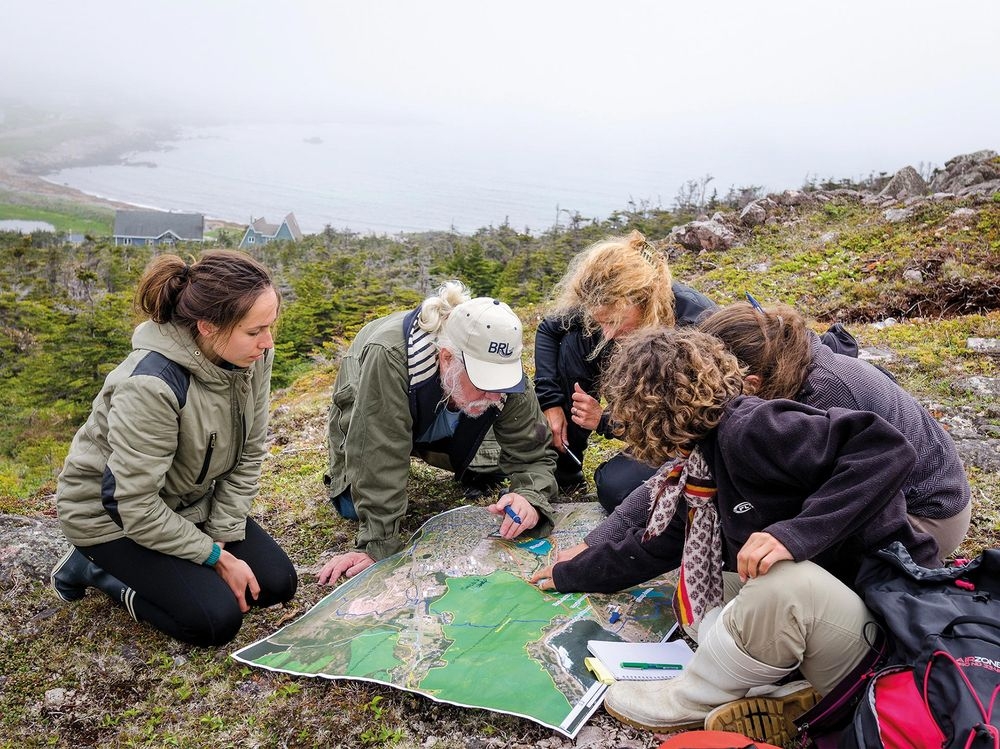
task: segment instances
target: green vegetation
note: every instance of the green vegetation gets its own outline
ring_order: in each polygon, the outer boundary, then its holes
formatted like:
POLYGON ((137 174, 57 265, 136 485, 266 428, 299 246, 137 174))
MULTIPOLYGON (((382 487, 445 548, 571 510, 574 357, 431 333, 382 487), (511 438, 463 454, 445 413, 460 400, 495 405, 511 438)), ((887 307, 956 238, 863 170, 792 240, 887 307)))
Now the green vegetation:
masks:
POLYGON ((53 226, 56 233, 74 233, 95 236, 111 236, 113 223, 113 210, 80 205, 64 201, 56 201, 34 204, 10 201, 10 194, 0 191, 0 220, 44 221, 53 226))
MULTIPOLYGON (((270 448, 254 515, 290 552, 300 572, 300 588, 293 605, 250 613, 232 649, 191 649, 138 625, 93 590, 79 603, 63 605, 37 580, 11 580, 0 609, 0 749, 27 746, 421 746, 433 734, 439 749, 466 747, 473 736, 485 744, 532 746, 552 733, 520 718, 452 707, 370 683, 294 678, 240 665, 227 654, 271 633, 325 597, 313 574, 331 553, 350 547, 356 527, 330 509, 324 489, 326 410, 340 350, 366 320, 414 304, 443 280, 458 275, 477 292, 505 298, 523 316, 529 341, 553 286, 574 254, 599 238, 639 228, 663 247, 672 226, 692 216, 634 205, 604 221, 574 220, 535 237, 501 225, 468 236, 442 232, 386 237, 327 231, 295 244, 277 243, 257 249, 258 257, 273 270, 285 302, 278 338, 270 448)), ((763 302, 788 301, 816 319, 817 329, 836 319, 846 323, 863 345, 893 352, 884 365, 939 416, 958 414, 1000 434, 1000 403, 951 387, 959 377, 1000 376, 1000 359, 969 352, 967 337, 1000 337, 1000 201, 929 203, 897 223, 887 222, 879 209, 840 197, 821 203, 780 209, 775 221, 745 232, 734 250, 698 252, 669 247, 675 276, 722 303, 739 300, 747 289, 763 302), (876 328, 866 323, 891 316, 900 324, 876 328)), ((0 512, 51 518, 55 474, 104 377, 129 349, 131 292, 151 255, 147 248, 115 248, 105 239, 71 246, 52 233, 0 236, 0 512)), ((413 532, 427 517, 465 502, 452 477, 416 462, 409 475, 410 508, 402 532, 413 532)), ((971 555, 994 543, 1000 523, 1000 474, 971 467, 975 523, 962 551, 971 555)), ((621 445, 595 437, 585 459, 588 473, 621 445)), ((651 746, 649 734, 634 733, 636 745, 651 746)), ((179 247, 177 251, 196 254, 201 247, 179 247)))

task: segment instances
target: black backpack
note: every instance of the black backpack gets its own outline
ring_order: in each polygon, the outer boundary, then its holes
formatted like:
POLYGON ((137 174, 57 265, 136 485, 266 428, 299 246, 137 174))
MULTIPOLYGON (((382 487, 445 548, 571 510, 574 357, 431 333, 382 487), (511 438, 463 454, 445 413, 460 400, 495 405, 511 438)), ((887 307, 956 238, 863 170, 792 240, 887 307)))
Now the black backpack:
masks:
POLYGON ((866 565, 859 579, 864 579, 865 601, 887 633, 887 647, 873 649, 872 657, 798 722, 804 727, 801 745, 838 746, 842 749, 926 749, 933 747, 964 749, 1000 749, 1000 549, 992 549, 965 565, 930 570, 916 566, 903 546, 897 543, 877 553, 866 565))
POLYGON ((968 564, 929 570, 915 564, 901 543, 876 553, 875 560, 862 574, 871 576, 864 595, 866 604, 884 624, 893 641, 891 659, 903 669, 879 673, 869 682, 850 729, 845 733, 843 747, 941 747, 967 749, 1000 749, 1000 549, 990 549, 968 564))

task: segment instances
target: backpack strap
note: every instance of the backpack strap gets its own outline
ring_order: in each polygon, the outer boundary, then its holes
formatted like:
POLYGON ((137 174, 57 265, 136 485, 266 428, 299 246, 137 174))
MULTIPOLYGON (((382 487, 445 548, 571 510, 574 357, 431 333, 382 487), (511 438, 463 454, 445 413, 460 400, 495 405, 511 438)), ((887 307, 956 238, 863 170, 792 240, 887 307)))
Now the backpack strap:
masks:
POLYGON ((941 634, 946 635, 950 634, 954 628, 963 624, 977 624, 986 626, 991 628, 1000 629, 1000 624, 997 620, 985 617, 972 615, 965 615, 956 617, 944 627, 941 634))

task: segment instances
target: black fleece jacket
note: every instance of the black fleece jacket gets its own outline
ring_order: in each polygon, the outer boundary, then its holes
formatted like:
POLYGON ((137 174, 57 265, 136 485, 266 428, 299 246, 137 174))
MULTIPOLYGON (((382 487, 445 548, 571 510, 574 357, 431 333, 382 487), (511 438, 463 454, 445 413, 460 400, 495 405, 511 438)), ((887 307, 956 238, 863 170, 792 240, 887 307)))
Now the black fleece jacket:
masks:
MULTIPOLYGON (((727 405, 722 421, 700 444, 716 482, 725 569, 736 570, 736 554, 753 532, 766 531, 782 543, 797 561, 812 560, 852 587, 864 555, 899 540, 920 565, 936 567, 937 545, 929 535, 915 532, 908 522, 902 488, 916 458, 912 448, 898 431, 875 414, 836 408, 824 411, 791 401, 740 396, 727 405)), ((587 537, 589 548, 571 560, 555 565, 552 579, 560 592, 612 592, 643 582, 680 565, 687 506, 682 503, 673 522, 663 534, 643 544, 642 540, 650 495, 643 484, 601 526, 587 537)))
MULTIPOLYGON (((582 389, 594 397, 598 397, 601 373, 605 367, 614 347, 607 344, 594 355, 603 340, 599 331, 587 333, 579 314, 567 318, 547 317, 538 326, 535 339, 535 360, 536 372, 534 380, 537 397, 542 410, 558 405, 568 408, 572 402, 573 384, 578 382, 582 389)), ((674 282, 672 286, 676 324, 681 327, 695 324, 702 314, 716 305, 701 293, 686 285, 674 282)), ((605 414, 596 432, 607 437, 611 436, 605 414)))

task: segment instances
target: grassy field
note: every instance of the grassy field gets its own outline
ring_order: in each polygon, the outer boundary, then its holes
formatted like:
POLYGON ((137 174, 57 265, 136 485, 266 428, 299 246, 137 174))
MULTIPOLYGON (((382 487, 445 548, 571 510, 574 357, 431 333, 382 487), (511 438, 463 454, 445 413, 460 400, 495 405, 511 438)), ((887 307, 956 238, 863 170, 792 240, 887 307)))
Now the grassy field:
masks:
MULTIPOLYGON (((198 649, 182 645, 134 622, 95 591, 76 604, 61 604, 40 580, 12 580, 0 605, 0 747, 6 749, 41 746, 230 747, 506 747, 569 748, 572 744, 527 720, 476 710, 462 710, 375 684, 297 678, 246 667, 228 658, 229 653, 270 633, 307 610, 328 592, 315 579, 324 560, 352 546, 355 526, 331 511, 321 479, 326 461, 326 417, 335 366, 320 363, 273 396, 270 446, 254 516, 289 552, 301 576, 299 591, 291 606, 252 612, 230 648, 198 649)), ((1000 378, 1000 359, 968 350, 968 337, 1000 337, 1000 311, 964 311, 959 300, 986 299, 999 287, 1000 208, 983 206, 974 224, 954 223, 946 210, 928 209, 906 225, 887 225, 876 211, 853 205, 830 205, 761 231, 734 251, 679 253, 674 260, 675 276, 724 303, 750 290, 764 302, 787 301, 822 319, 819 330, 834 319, 844 319, 863 347, 886 353, 882 362, 957 438, 983 442, 1000 437, 1000 401, 956 385, 968 377, 1000 378), (901 282, 902 271, 917 268, 927 275, 925 284, 901 282), (890 314, 899 318, 898 325, 880 324, 890 314)), ((1000 527, 1000 466, 968 463, 973 495, 973 526, 960 552, 970 556, 996 544, 1000 527)), ((403 532, 413 531, 429 516, 464 503, 462 492, 449 475, 414 461, 407 486, 411 502, 403 532)), ((659 743, 649 734, 627 729, 600 712, 593 720, 612 746, 648 749, 659 743)), ((11 498, 10 512, 51 519, 54 515, 51 482, 30 496, 11 498)), ((617 442, 594 438, 586 456, 586 474, 621 447, 617 442)), ((541 307, 518 310, 524 320, 537 320, 541 307)))
POLYGON ((73 233, 97 236, 111 236, 115 212, 109 208, 81 205, 69 202, 51 202, 32 204, 11 201, 12 194, 0 191, 0 220, 12 219, 30 221, 42 221, 51 224, 56 231, 68 234, 73 233))

